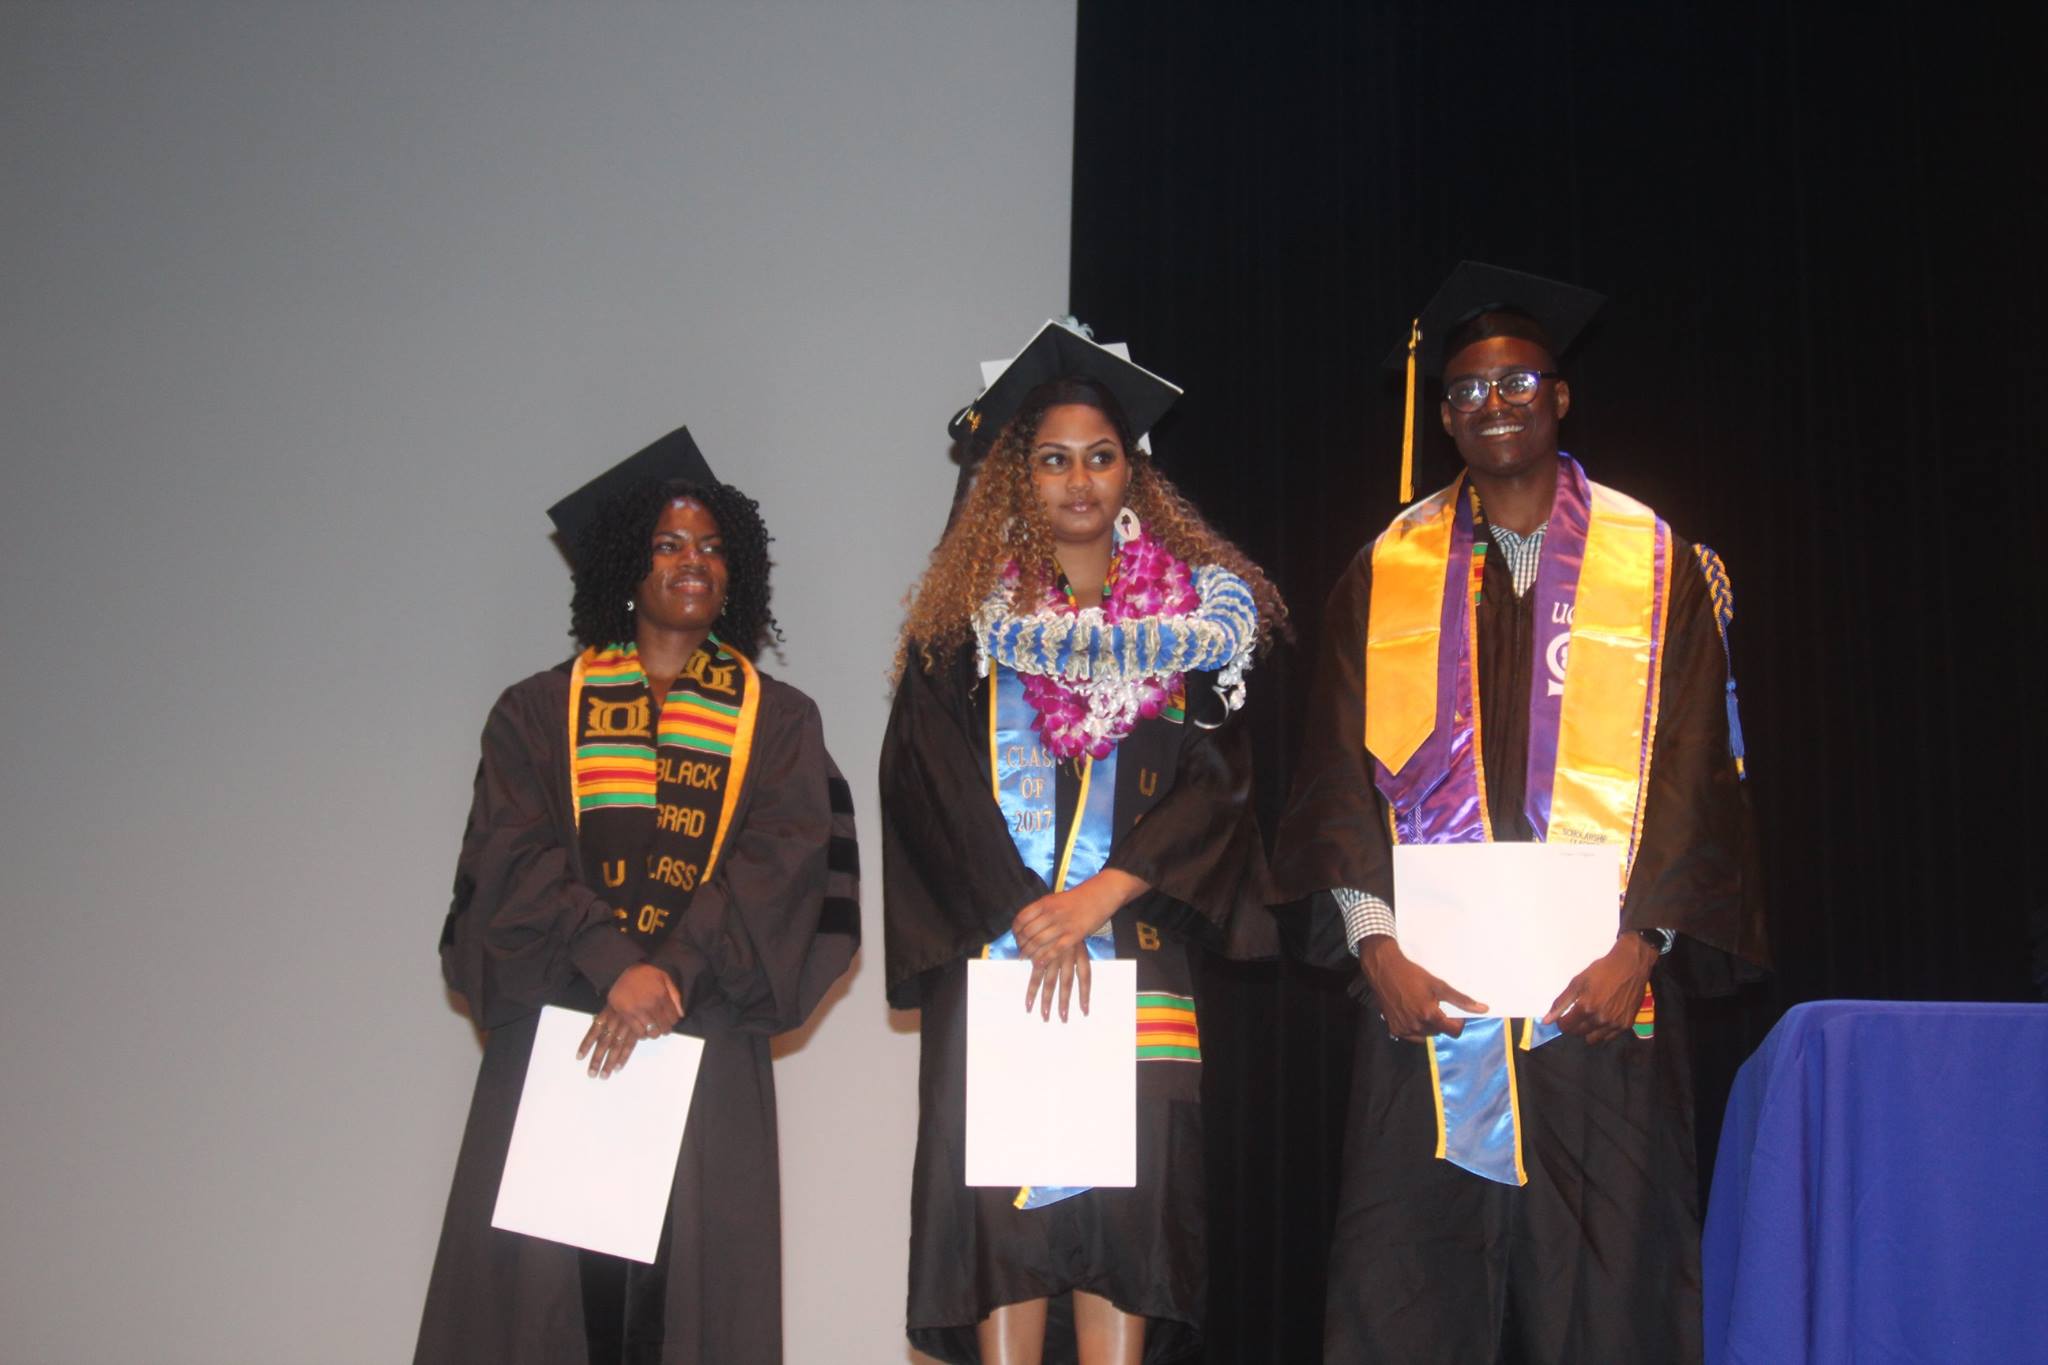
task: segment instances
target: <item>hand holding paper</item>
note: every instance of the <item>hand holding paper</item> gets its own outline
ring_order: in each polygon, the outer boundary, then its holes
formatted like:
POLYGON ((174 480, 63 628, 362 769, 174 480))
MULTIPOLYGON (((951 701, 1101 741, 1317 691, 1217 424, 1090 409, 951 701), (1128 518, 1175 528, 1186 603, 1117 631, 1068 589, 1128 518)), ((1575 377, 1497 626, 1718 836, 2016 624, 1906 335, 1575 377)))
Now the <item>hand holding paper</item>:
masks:
POLYGON ((575 1055, 575 1040, 585 1032, 590 1016, 551 1006, 544 1008, 536 1030, 491 1225, 649 1263, 655 1259, 704 1045, 702 1039, 674 1033, 640 1043, 640 1062, 603 1084, 592 1080, 575 1055))
POLYGON ((1031 965, 1017 960, 973 960, 967 964, 967 1023, 965 1175, 968 1186, 1132 1186, 1136 1178, 1136 970, 1132 960, 1096 961, 1093 1009, 1059 1024, 1017 1009, 1017 989, 1031 965))
POLYGON ((1021 956, 1031 959, 1036 967, 1027 986, 1025 1007, 1028 1012, 1043 986, 1041 1018, 1050 1018, 1052 989, 1056 983, 1060 994, 1060 1018, 1068 1019, 1071 994, 1078 983, 1083 1014, 1089 1009, 1090 974, 1084 941, 1103 926, 1124 905, 1150 889, 1149 883, 1120 869, 1104 868, 1072 887, 1037 898, 1014 917, 1011 927, 1021 956))
POLYGON ((1024 1011, 1029 1014, 1033 1009, 1034 997, 1038 998, 1040 1019, 1049 1022, 1055 986, 1058 986, 1060 1019, 1064 1024, 1069 1018, 1069 1006, 1073 994, 1078 992, 1080 1012, 1084 1016, 1089 1012, 1092 982, 1092 973, 1087 946, 1083 943, 1064 950, 1048 962, 1034 961, 1025 994, 1024 1011))
POLYGON ((1393 852, 1401 951, 1422 969, 1488 1003, 1493 1016, 1540 1019, 1558 1006, 1560 986, 1576 980, 1590 963, 1601 962, 1615 947, 1620 908, 1620 847, 1613 845, 1484 843, 1447 845, 1399 845, 1393 852))
POLYGON ((595 1017, 576 1054, 579 1060, 589 1054, 589 1075, 605 1079, 623 1067, 640 1040, 660 1037, 672 1030, 683 1015, 683 1002, 672 978, 658 967, 644 963, 625 968, 609 991, 606 1008, 595 1017))
POLYGON ((1657 960, 1658 952, 1635 933, 1620 934, 1610 951, 1573 978, 1554 1003, 1542 1022, 1557 1024, 1563 1032, 1584 1038, 1587 1043, 1602 1043, 1629 1031, 1651 970, 1657 960))
POLYGON ((1463 1026, 1462 1018, 1447 1018, 1440 1006, 1445 1001, 1472 1015, 1485 1015, 1487 1006, 1470 998, 1406 958, 1396 940, 1379 934, 1360 942, 1359 960, 1391 1035, 1405 1041, 1423 1041, 1426 1035, 1436 1033, 1459 1036, 1463 1026))

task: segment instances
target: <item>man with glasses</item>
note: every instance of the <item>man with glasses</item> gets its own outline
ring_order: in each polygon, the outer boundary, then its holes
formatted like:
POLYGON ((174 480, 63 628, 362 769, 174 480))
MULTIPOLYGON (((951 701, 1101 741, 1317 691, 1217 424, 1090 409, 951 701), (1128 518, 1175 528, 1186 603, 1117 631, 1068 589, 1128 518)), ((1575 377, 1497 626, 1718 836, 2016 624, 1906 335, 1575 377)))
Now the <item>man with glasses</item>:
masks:
MULTIPOLYGON (((1732 597, 1718 560, 1629 497, 1590 481, 1558 443, 1573 397, 1557 361, 1602 300, 1551 280, 1465 263, 1417 320, 1400 360, 1414 369, 1441 370, 1441 419, 1465 466, 1453 485, 1411 506, 1359 554, 1329 599, 1305 745, 1273 865, 1282 894, 1311 904, 1311 955, 1350 967, 1362 998, 1325 1325, 1326 1361, 1697 1361, 1701 1353, 1699 1227, 1691 1087, 1678 989, 1724 988, 1764 956, 1725 633, 1732 597), (1612 845, 1619 877, 1613 944, 1565 982, 1540 1018, 1487 1018, 1486 1005, 1402 953, 1391 846, 1499 842, 1612 845)), ((1538 911, 1522 894, 1483 909, 1502 920, 1538 911)))

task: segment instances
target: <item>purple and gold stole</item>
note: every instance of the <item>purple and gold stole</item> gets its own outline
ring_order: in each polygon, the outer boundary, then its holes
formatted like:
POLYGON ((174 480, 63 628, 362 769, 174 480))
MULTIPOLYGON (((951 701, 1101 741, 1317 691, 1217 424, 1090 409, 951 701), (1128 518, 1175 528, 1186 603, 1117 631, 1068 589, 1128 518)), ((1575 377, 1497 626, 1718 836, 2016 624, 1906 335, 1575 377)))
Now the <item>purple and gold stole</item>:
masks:
POLYGON ((575 818, 584 865, 598 874, 623 932, 654 942, 666 937, 703 881, 711 877, 731 823, 750 757, 760 690, 752 664, 710 636, 686 663, 656 715, 644 671, 632 644, 587 649, 572 665, 568 714, 575 818))
MULTIPOLYGON (((1524 813, 1539 841, 1621 845, 1617 913, 1637 848, 1654 738, 1671 567, 1669 528, 1641 503, 1587 480, 1576 462, 1564 454, 1536 582, 1524 813)), ((1449 487, 1407 510, 1375 541, 1365 664, 1365 739, 1397 844, 1492 842, 1482 747, 1475 607, 1484 550, 1477 499, 1462 475, 1449 487)), ((1468 1020, 1459 1038, 1433 1037, 1429 1053, 1439 1121, 1436 1156, 1502 1183, 1525 1184, 1509 1020, 1468 1020)), ((1558 1029, 1523 1020, 1520 1045, 1525 1051, 1557 1037, 1558 1029)))

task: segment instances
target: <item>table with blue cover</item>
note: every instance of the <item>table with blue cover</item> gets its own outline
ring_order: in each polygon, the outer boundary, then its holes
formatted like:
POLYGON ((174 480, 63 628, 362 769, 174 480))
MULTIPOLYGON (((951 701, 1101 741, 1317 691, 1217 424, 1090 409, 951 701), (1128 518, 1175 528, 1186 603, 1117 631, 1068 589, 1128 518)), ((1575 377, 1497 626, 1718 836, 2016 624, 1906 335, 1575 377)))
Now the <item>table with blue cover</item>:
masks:
POLYGON ((1737 1075, 1725 1118, 1702 1239, 1707 1365, 1792 1365, 1797 1362, 2048 1362, 2048 1005, 1827 1001, 1789 1010, 1737 1075))

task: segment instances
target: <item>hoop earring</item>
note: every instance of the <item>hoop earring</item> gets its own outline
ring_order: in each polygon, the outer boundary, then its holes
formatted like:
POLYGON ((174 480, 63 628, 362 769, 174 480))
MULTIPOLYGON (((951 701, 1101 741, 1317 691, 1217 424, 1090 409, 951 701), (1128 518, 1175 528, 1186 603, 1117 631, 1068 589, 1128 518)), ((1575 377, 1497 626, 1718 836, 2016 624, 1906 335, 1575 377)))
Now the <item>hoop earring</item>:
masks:
POLYGON ((629 596, 625 601, 625 609, 628 614, 635 612, 635 603, 633 598, 629 596))
POLYGON ((1115 542, 1119 547, 1138 537, 1142 529, 1139 517, 1128 504, 1120 509, 1113 522, 1113 533, 1115 542))

